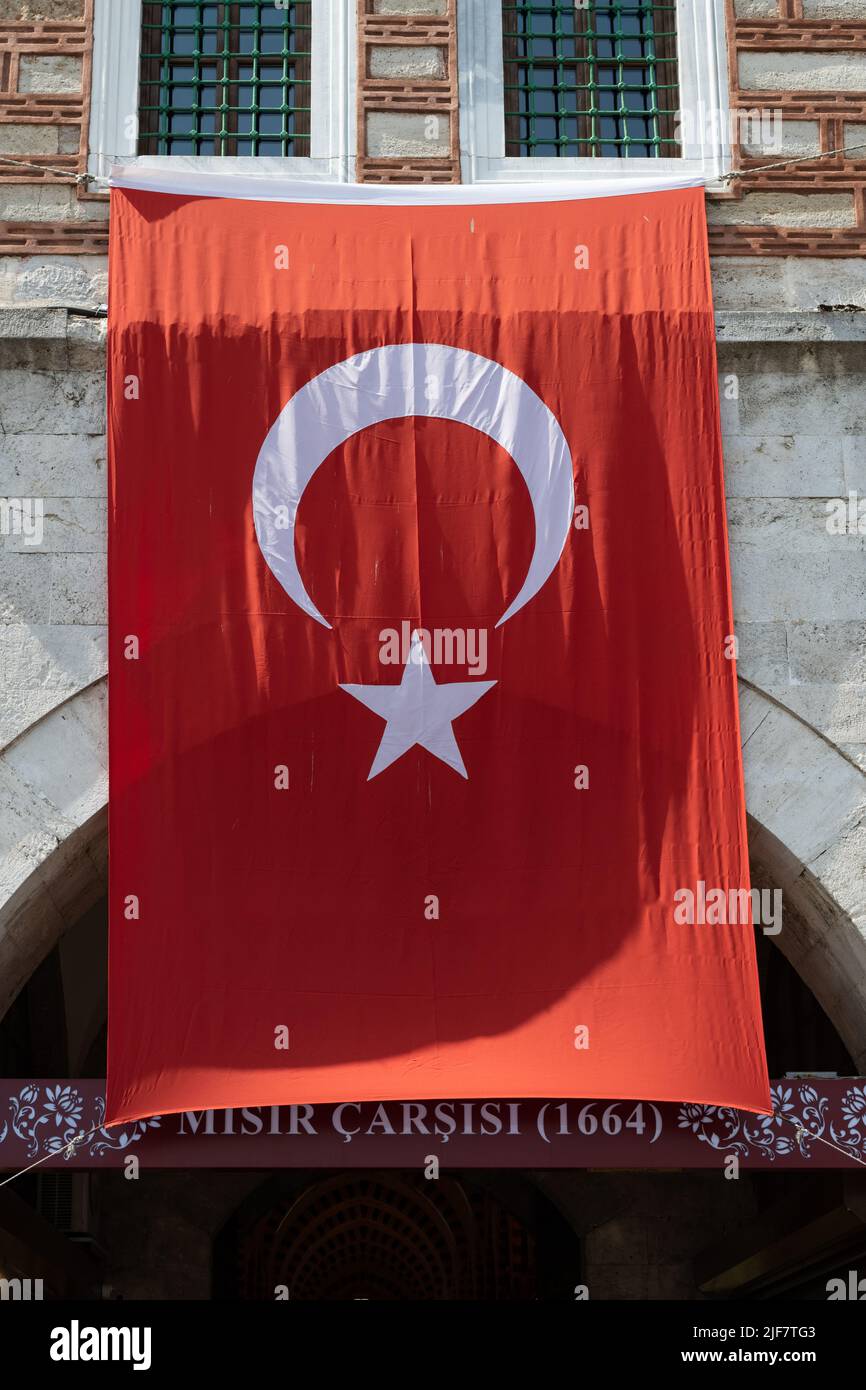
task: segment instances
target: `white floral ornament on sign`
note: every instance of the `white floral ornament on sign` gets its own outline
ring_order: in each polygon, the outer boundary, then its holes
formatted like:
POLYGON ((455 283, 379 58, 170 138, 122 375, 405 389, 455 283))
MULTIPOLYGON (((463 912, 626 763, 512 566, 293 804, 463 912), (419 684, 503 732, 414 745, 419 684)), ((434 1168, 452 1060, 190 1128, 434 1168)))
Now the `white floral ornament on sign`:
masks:
POLYGON ((109 1130, 102 1127, 105 1111, 105 1100, 98 1096, 94 1102, 94 1113, 90 1125, 82 1127, 85 1099, 73 1086, 60 1084, 43 1087, 34 1082, 24 1085, 18 1093, 10 1098, 10 1120, 0 1126, 0 1145, 12 1134, 25 1144, 28 1158, 34 1158, 41 1152, 45 1156, 63 1153, 67 1162, 80 1152, 96 1158, 109 1151, 122 1151, 140 1139, 148 1129, 160 1127, 160 1116, 151 1117, 117 1129, 109 1130))
POLYGON ((837 1126, 828 1116, 829 1098, 820 1096, 810 1085, 800 1085, 794 1099, 794 1087, 779 1086, 770 1089, 774 1114, 758 1116, 728 1108, 689 1103, 680 1107, 678 1128, 691 1130, 699 1141, 722 1153, 731 1153, 744 1158, 752 1154, 760 1154, 772 1162, 777 1158, 791 1156, 796 1150, 805 1160, 812 1157, 812 1146, 822 1140, 849 1154, 855 1161, 866 1162, 866 1087, 854 1085, 843 1095, 840 1107, 842 1123, 837 1126))

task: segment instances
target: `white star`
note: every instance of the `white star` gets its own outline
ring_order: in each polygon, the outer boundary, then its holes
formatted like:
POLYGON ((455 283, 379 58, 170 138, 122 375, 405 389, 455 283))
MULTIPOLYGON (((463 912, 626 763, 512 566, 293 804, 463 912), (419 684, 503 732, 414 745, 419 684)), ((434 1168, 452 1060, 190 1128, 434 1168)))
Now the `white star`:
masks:
POLYGON ((375 685, 341 684, 341 688, 385 720, 386 725, 367 780, 371 780, 417 743, 467 779, 468 775, 452 727, 452 721, 472 707, 497 681, 479 681, 436 684, 419 633, 412 634, 409 658, 400 685, 375 685))

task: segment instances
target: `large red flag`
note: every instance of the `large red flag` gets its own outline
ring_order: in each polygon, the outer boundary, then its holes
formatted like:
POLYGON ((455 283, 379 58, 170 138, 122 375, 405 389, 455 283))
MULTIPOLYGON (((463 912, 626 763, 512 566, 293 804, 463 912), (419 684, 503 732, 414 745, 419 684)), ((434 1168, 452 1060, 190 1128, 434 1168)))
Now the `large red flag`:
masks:
POLYGON ((112 192, 110 395, 111 892, 108 1118, 114 1122, 172 1110, 345 1100, 546 1096, 690 1100, 766 1111, 769 1103, 752 935, 709 273, 701 188, 551 200, 449 202, 323 201, 191 196, 124 186, 112 192))

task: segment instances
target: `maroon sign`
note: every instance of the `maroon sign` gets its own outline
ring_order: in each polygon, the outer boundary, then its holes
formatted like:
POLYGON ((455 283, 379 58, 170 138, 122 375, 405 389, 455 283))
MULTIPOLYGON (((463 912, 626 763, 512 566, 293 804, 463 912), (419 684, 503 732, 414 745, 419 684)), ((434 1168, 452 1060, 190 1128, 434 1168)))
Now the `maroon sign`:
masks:
POLYGON ((832 1079, 794 1078, 772 1082, 773 1116, 762 1116, 703 1104, 638 1101, 522 1100, 355 1103, 263 1107, 176 1113, 105 1129, 102 1080, 0 1080, 0 1169, 18 1169, 43 1159, 46 1167, 121 1168, 133 1153, 144 1166, 155 1168, 274 1168, 419 1167, 434 1157, 447 1167, 534 1168, 708 1168, 722 1166, 732 1155, 749 1168, 843 1168, 866 1164, 866 1078, 832 1079))

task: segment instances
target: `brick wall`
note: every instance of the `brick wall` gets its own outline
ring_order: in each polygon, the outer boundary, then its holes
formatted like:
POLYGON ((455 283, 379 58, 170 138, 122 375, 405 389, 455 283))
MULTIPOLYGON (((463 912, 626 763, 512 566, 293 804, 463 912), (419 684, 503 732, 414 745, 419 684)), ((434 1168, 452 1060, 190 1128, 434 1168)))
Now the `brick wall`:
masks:
MULTIPOLYGON (((726 0, 731 101, 736 118, 734 168, 746 172, 777 160, 866 143, 866 0, 726 0), (757 109, 764 113, 764 121, 749 119, 757 109)), ((452 182, 460 179, 456 74, 456 0, 359 0, 358 178, 366 182, 452 182)), ((792 255, 840 257, 866 255, 866 148, 853 154, 754 174, 732 181, 727 192, 710 199, 711 249, 718 256, 792 255)))
MULTIPOLYGON (((808 155, 866 143, 866 0, 727 0, 730 89, 733 110, 741 115, 734 167, 746 171, 795 155, 808 155), (770 123, 764 135, 741 118, 757 108, 782 114, 778 127, 770 123)), ((756 173, 732 182, 728 195, 710 200, 711 248, 716 256, 794 255, 842 257, 866 255, 866 148, 853 154, 756 173)))
MULTIPOLYGON (((778 256, 841 257, 866 255, 866 149, 831 159, 749 174, 774 160, 866 143, 866 0, 726 0, 732 106, 743 117, 735 150, 735 167, 746 175, 709 200, 711 249, 716 256, 778 256), (765 113, 764 125, 747 119, 757 108, 765 113)), ((28 161, 29 168, 0 163, 0 255, 104 253, 107 245, 106 200, 75 181, 86 170, 93 0, 0 0, 0 156, 28 161)), ((358 4, 358 179, 367 182, 458 182, 460 177, 457 71, 456 0, 346 0, 358 4)))
POLYGON ((358 148, 357 177, 361 182, 395 183, 417 182, 450 183, 460 181, 456 45, 456 0, 357 0, 359 33, 358 58, 358 148))
POLYGON ((0 253, 8 255, 103 252, 108 244, 105 199, 95 198, 76 183, 76 175, 86 170, 92 39, 92 0, 0 0, 0 253), (27 161, 29 168, 2 162, 2 157, 27 161))

